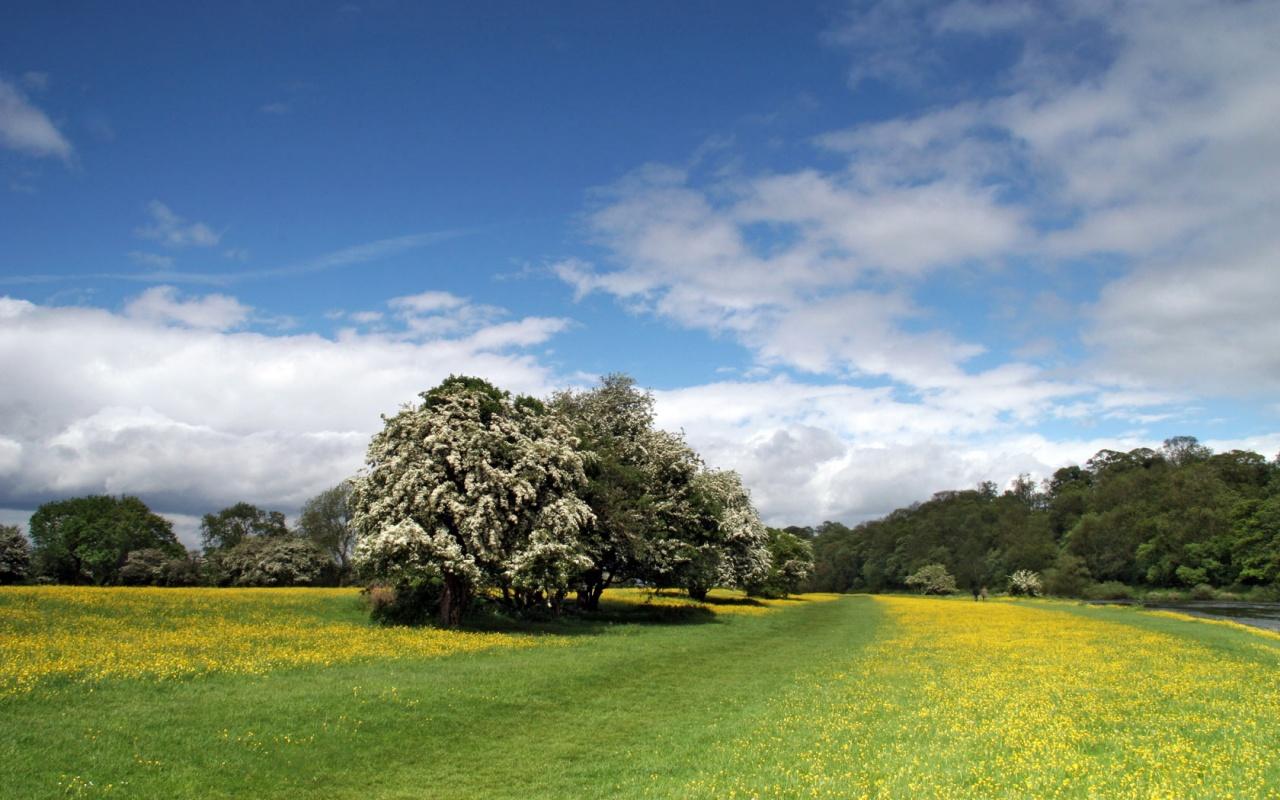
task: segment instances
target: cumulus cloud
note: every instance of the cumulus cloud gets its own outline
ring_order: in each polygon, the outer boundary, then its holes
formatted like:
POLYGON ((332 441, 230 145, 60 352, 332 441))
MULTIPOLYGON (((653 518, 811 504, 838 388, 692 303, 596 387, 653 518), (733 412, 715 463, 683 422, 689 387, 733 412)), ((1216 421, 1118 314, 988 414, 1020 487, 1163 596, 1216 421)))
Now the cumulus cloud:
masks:
POLYGON ((968 488, 988 479, 1004 485, 1021 473, 1040 480, 1067 463, 1082 463, 1103 447, 1127 448, 1160 444, 1136 436, 1054 440, 1007 423, 998 407, 1018 406, 1019 400, 997 400, 1002 391, 981 391, 960 402, 956 396, 907 401, 887 389, 836 384, 808 384, 780 378, 767 381, 718 383, 656 393, 659 424, 670 429, 683 429, 691 442, 713 466, 737 469, 753 492, 753 498, 770 524, 814 524, 829 519, 851 522, 877 517, 945 489, 968 488), (979 395, 989 398, 987 406, 968 402, 979 395))
POLYGON ((819 143, 847 155, 888 183, 923 180, 976 181, 999 188, 1038 223, 1033 245, 1024 251, 1046 263, 1071 264, 1073 259, 1106 256, 1122 258, 1128 272, 1100 289, 1098 302, 1086 308, 1082 335, 1097 357, 1083 365, 1121 382, 1239 396, 1280 388, 1280 364, 1270 355, 1280 350, 1272 299, 1280 292, 1275 262, 1280 236, 1273 222, 1280 208, 1280 130, 1274 124, 1280 93, 1274 77, 1280 69, 1280 6, 1264 3, 1217 4, 1189 1, 1160 4, 1067 2, 1020 4, 966 1, 952 4, 884 3, 853 27, 866 35, 845 42, 859 56, 877 51, 876 32, 894 29, 878 58, 892 59, 906 52, 894 40, 905 36, 915 47, 938 53, 951 36, 968 36, 970 46, 989 35, 1016 34, 1023 52, 993 94, 937 107, 927 113, 827 134, 819 143), (1086 58, 1077 43, 1090 41, 1086 58))
MULTIPOLYGON (((72 158, 74 151, 71 144, 51 121, 45 112, 33 105, 25 94, 13 84, 0 77, 0 146, 36 157, 55 157, 67 162, 72 158)), ((33 88, 38 81, 28 80, 27 85, 33 88)))
POLYGON ((954 328, 938 304, 921 299, 931 280, 977 272, 998 294, 1028 269, 1065 285, 1090 282, 1096 297, 1048 320, 1029 303, 1020 311, 1023 339, 1002 348, 1028 360, 1003 366, 1022 375, 1055 361, 1078 340, 1090 348, 1070 366, 1093 383, 1239 396, 1280 388, 1280 337, 1273 306, 1280 293, 1280 236, 1274 222, 1280 206, 1280 129, 1273 122, 1280 103, 1279 5, 1182 2, 1164 4, 1065 2, 1038 4, 966 1, 946 4, 892 0, 857 4, 827 38, 856 59, 854 88, 870 78, 918 86, 948 66, 950 54, 999 36, 1018 43, 1022 52, 990 81, 910 115, 885 118, 814 137, 815 146, 840 164, 755 174, 739 169, 702 176, 670 165, 646 165, 599 193, 584 219, 603 255, 598 264, 571 258, 552 267, 576 295, 610 293, 632 312, 662 315, 684 325, 732 337, 753 350, 760 364, 831 376, 880 376, 919 392, 981 376, 974 357, 1013 358, 954 328), (1089 275, 1098 262, 1116 265, 1104 283, 1089 275))
POLYGON ((135 232, 139 237, 158 241, 168 246, 178 248, 191 246, 202 247, 217 246, 222 236, 203 222, 190 222, 172 211, 167 205, 159 201, 153 201, 146 206, 150 221, 146 224, 137 228, 135 232))
POLYGON ((148 289, 127 304, 125 312, 129 317, 166 323, 176 323, 190 327, 217 330, 227 330, 241 326, 248 320, 252 309, 229 296, 220 294, 211 294, 196 298, 183 299, 176 288, 171 286, 158 286, 148 289))
POLYGON ((200 515, 242 499, 291 512, 309 497, 357 471, 370 436, 381 424, 379 414, 390 413, 451 373, 477 374, 517 391, 543 395, 558 385, 553 373, 524 349, 544 342, 564 327, 564 321, 533 318, 510 320, 448 336, 406 338, 402 332, 273 335, 231 330, 250 310, 233 298, 217 295, 183 298, 169 287, 155 287, 128 304, 123 314, 93 308, 44 306, 0 296, 0 367, 7 385, 0 402, 0 507, 23 510, 53 497, 99 492, 133 492, 168 514, 200 515))

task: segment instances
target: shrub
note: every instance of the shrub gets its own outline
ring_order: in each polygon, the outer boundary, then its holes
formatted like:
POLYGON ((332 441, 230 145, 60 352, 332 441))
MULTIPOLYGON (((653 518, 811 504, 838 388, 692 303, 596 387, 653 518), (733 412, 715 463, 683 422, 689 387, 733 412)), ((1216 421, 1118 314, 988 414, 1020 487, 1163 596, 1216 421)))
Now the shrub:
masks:
POLYGON ((171 558, 170 554, 155 548, 145 548, 129 552, 119 572, 119 582, 124 585, 158 585, 164 583, 164 569, 167 563, 171 558))
POLYGON ((1218 595, 1213 587, 1205 583, 1197 583, 1190 591, 1190 597, 1194 600, 1212 600, 1217 599, 1218 595))
POLYGON ((1245 597, 1250 602, 1280 602, 1280 583, 1276 583, 1268 585, 1252 587, 1247 593, 1245 597))
POLYGON ((1043 592, 1041 577, 1037 572, 1030 570, 1017 570, 1010 575, 1009 584, 1009 593, 1015 595, 1022 595, 1034 597, 1040 596, 1043 592))
POLYGON ((220 571, 220 582, 241 586, 301 586, 321 584, 332 561, 321 548, 309 540, 291 536, 249 537, 239 544, 219 554, 217 567, 220 571))
POLYGON ((956 579, 947 571, 944 565, 935 563, 922 567, 914 573, 906 578, 905 582, 908 587, 918 588, 922 594, 950 594, 957 591, 956 579))
POLYGON ((437 579, 422 579, 394 586, 384 585, 371 585, 363 591, 370 608, 370 615, 373 620, 382 624, 417 625, 424 623, 437 613, 443 594, 443 582, 437 579))
POLYGON ((188 557, 172 558, 166 561, 162 569, 162 581, 163 585, 174 587, 189 587, 199 585, 201 581, 200 565, 194 558, 188 557))
POLYGON ((1084 588, 1083 595, 1086 599, 1095 600, 1131 600, 1134 596, 1132 588, 1125 584, 1117 581, 1108 581, 1100 583, 1094 583, 1084 588))
POLYGON ((1147 605, 1151 605, 1182 602, 1187 599, 1187 595, 1183 592, 1175 590, 1162 589, 1148 592, 1143 596, 1143 603, 1147 605))

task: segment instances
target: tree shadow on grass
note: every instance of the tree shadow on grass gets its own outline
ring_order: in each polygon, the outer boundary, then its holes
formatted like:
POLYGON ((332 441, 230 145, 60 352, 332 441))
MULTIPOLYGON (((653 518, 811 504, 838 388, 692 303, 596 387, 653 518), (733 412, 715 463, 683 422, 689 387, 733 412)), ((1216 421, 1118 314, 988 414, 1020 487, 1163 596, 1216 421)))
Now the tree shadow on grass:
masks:
MULTIPOLYGON (((538 611, 515 614, 494 606, 479 608, 465 619, 462 629, 475 631, 529 634, 568 635, 595 635, 620 625, 680 625, 721 623, 712 609, 702 604, 676 604, 657 602, 634 602, 607 598, 601 598, 599 610, 586 611, 569 602, 558 617, 547 612, 538 611)), ((708 605, 715 605, 715 601, 707 600, 708 605)))

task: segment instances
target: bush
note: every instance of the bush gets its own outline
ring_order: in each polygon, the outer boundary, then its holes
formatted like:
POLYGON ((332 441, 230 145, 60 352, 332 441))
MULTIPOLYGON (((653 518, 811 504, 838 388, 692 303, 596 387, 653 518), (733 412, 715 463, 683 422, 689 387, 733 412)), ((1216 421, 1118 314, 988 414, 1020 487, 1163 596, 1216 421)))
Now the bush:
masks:
POLYGON ((1029 570, 1017 570, 1010 575, 1009 584, 1009 593, 1013 595, 1022 595, 1034 597, 1040 596, 1043 592, 1043 587, 1040 575, 1036 572, 1029 570))
POLYGON ((162 569, 162 582, 164 586, 179 587, 198 586, 201 582, 200 564, 190 556, 178 558, 172 558, 166 561, 162 569))
POLYGON ((1084 588, 1083 595, 1087 600, 1132 600, 1134 596, 1133 589, 1126 584, 1116 581, 1108 581, 1100 583, 1094 583, 1084 588))
POLYGON ((406 625, 419 625, 431 619, 438 611, 443 594, 443 584, 440 580, 424 579, 393 586, 383 585, 371 585, 363 591, 370 608, 370 615, 373 620, 383 624, 406 625))
POLYGON ((329 556, 313 542, 294 536, 251 537, 219 554, 216 563, 220 583, 227 583, 238 586, 305 586, 322 584, 331 564, 329 556))
POLYGON ((1188 599, 1186 593, 1175 590, 1154 590, 1146 593, 1143 597, 1143 603, 1147 605, 1152 605, 1183 602, 1188 599))
POLYGON ((134 586, 145 585, 159 585, 163 583, 164 569, 167 563, 171 558, 170 554, 155 548, 145 548, 129 552, 119 572, 118 579, 121 584, 134 586))
POLYGON ((1211 600, 1218 599, 1218 594, 1213 587, 1205 583, 1197 583, 1190 591, 1190 596, 1192 600, 1211 600))
POLYGON ((950 594, 957 591, 956 579, 947 571, 944 565, 935 563, 922 567, 914 573, 906 578, 905 582, 908 587, 918 588, 922 594, 950 594))
POLYGON ((29 575, 30 561, 30 547, 26 538, 16 526, 8 525, 0 525, 0 585, 19 582, 25 579, 29 575))
POLYGON ((1250 602, 1280 602, 1280 583, 1276 583, 1269 585, 1252 587, 1246 594, 1245 599, 1250 602))

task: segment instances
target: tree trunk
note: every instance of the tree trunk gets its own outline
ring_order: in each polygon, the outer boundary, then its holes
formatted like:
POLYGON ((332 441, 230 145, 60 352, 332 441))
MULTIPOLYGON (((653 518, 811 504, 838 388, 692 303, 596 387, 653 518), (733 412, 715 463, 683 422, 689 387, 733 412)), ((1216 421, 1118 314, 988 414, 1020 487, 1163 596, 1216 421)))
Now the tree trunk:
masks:
POLYGON ((582 610, 593 611, 598 610, 600 597, 606 585, 602 570, 594 569, 584 575, 582 584, 577 591, 577 604, 582 610))
POLYGON ((444 586, 440 606, 439 621, 442 627, 456 627, 460 625, 470 600, 470 587, 465 580, 457 576, 446 575, 444 579, 444 586))
POLYGON ((709 591, 709 587, 699 586, 687 586, 687 592, 691 598, 701 602, 706 600, 709 591))

